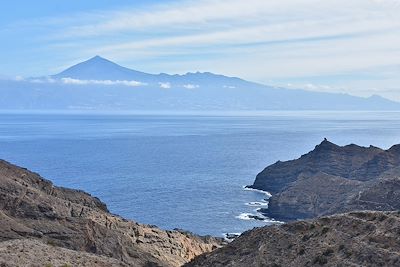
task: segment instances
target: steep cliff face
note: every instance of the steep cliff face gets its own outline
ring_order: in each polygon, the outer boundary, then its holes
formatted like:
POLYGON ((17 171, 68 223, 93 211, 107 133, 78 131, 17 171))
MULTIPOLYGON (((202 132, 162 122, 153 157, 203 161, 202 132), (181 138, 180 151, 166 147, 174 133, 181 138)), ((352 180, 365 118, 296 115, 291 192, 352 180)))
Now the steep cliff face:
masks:
POLYGON ((198 255, 212 250, 220 246, 223 241, 210 237, 200 237, 187 233, 176 231, 165 231, 153 226, 139 224, 109 213, 105 204, 85 192, 57 187, 37 174, 4 161, 0 161, 0 242, 14 240, 35 240, 45 245, 65 248, 71 251, 87 252, 115 259, 114 263, 119 262, 132 266, 179 266, 198 255))
POLYGON ((325 139, 322 143, 316 146, 314 150, 302 156, 298 159, 284 162, 278 162, 267 167, 263 171, 257 175, 256 179, 252 187, 258 189, 265 190, 273 194, 279 192, 289 184, 296 181, 300 175, 305 175, 310 176, 319 173, 323 173, 355 180, 361 179, 365 179, 362 175, 354 172, 362 167, 362 165, 373 159, 377 155, 384 151, 375 147, 361 147, 354 144, 342 147, 332 143, 325 139))
POLYGON ((254 229, 244 233, 230 244, 213 252, 202 255, 184 266, 191 267, 211 266, 215 267, 258 266, 291 266, 295 267, 306 266, 400 266, 400 217, 398 212, 352 212, 354 213, 343 214, 325 217, 314 220, 288 223, 280 226, 272 226, 254 229))
POLYGON ((330 142, 325 139, 321 144, 316 146, 314 150, 302 156, 298 159, 285 162, 278 162, 265 168, 262 172, 258 174, 252 188, 268 191, 272 193, 268 209, 263 209, 262 212, 271 217, 282 220, 289 220, 302 219, 354 210, 395 210, 400 202, 399 192, 400 184, 400 146, 394 146, 386 151, 372 146, 368 147, 361 147, 353 144, 341 147, 330 142))

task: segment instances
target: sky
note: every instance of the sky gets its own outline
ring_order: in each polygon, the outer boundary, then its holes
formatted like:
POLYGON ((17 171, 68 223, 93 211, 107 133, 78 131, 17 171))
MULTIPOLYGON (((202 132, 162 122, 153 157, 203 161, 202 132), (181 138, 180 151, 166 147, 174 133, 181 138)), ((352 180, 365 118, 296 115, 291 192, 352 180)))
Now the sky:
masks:
POLYGON ((31 77, 55 74, 72 65, 97 55, 104 57, 126 67, 151 73, 179 73, 206 71, 233 76, 270 85, 328 92, 341 92, 361 96, 380 95, 400 102, 400 0, 212 0, 148 0, 144 1, 102 0, 91 1, 63 0, 30 1, 14 0, 1 2, 0 19, 0 77, 31 77))

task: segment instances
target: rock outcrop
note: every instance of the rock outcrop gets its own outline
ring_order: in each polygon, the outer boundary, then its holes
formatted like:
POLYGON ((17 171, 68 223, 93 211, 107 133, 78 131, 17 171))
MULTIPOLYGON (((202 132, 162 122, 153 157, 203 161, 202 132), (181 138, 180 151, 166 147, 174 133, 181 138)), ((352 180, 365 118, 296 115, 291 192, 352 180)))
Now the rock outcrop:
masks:
POLYGON ((13 255, 23 261, 27 261, 40 266, 47 263, 43 254, 34 252, 40 250, 44 251, 49 250, 48 257, 50 261, 52 251, 64 248, 61 252, 65 254, 65 264, 74 265, 79 263, 77 256, 83 257, 81 253, 91 253, 91 259, 99 261, 99 265, 91 265, 89 260, 86 266, 101 266, 101 261, 106 266, 115 266, 119 264, 123 266, 179 266, 199 255, 221 246, 222 240, 211 237, 200 237, 189 233, 178 231, 165 231, 153 226, 140 224, 109 213, 105 204, 98 199, 82 191, 58 187, 34 173, 4 161, 0 161, 0 262, 1 266, 14 266, 12 260, 4 263, 4 260, 13 259, 13 255), (37 248, 30 253, 15 254, 14 248, 24 247, 25 252, 30 245, 37 248), (8 247, 10 252, 8 257, 3 257, 7 252, 8 247), (71 255, 77 253, 76 258, 71 255))
POLYGON ((298 159, 284 162, 278 162, 269 166, 258 174, 254 183, 251 188, 263 190, 272 193, 268 208, 259 210, 264 214, 275 219, 286 221, 311 218, 320 216, 357 210, 380 210, 385 211, 396 210, 400 209, 400 145, 396 145, 385 151, 376 147, 361 147, 353 144, 342 147, 334 144, 325 139, 322 143, 316 146, 314 150, 302 156, 298 159))
POLYGON ((262 266, 286 267, 313 266, 400 266, 400 216, 398 212, 371 212, 365 211, 335 215, 307 221, 292 222, 278 226, 270 226, 254 229, 246 232, 229 244, 210 253, 203 254, 184 266, 188 267, 204 267, 208 266, 219 267, 262 266))

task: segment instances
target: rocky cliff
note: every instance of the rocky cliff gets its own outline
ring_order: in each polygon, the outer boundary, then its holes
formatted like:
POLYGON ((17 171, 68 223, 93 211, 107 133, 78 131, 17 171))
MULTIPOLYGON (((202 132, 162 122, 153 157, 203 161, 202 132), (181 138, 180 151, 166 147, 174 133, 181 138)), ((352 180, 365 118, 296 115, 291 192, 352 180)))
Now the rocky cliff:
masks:
POLYGON ((56 266, 63 261, 68 265, 91 266, 179 266, 200 254, 211 251, 222 244, 221 240, 210 237, 201 237, 178 231, 165 231, 153 226, 140 224, 109 213, 105 204, 98 199, 84 192, 55 186, 49 181, 44 179, 37 174, 0 160, 0 266, 24 266, 26 262, 38 266, 52 265, 56 266))
POLYGON ((353 144, 345 146, 338 146, 325 139, 322 143, 316 146, 314 150, 302 156, 298 159, 284 162, 278 162, 269 166, 258 174, 252 188, 268 191, 272 193, 268 208, 260 211, 270 217, 281 220, 290 220, 311 218, 319 216, 356 210, 380 210, 387 211, 400 209, 400 145, 396 145, 385 151, 376 147, 361 147, 353 144))
POLYGON ((334 215, 313 220, 294 222, 278 226, 273 226, 253 229, 244 233, 231 243, 222 248, 200 256, 185 266, 194 267, 211 266, 215 267, 254 266, 286 266, 290 267, 309 266, 400 266, 400 216, 398 212, 354 212, 346 214, 334 215))

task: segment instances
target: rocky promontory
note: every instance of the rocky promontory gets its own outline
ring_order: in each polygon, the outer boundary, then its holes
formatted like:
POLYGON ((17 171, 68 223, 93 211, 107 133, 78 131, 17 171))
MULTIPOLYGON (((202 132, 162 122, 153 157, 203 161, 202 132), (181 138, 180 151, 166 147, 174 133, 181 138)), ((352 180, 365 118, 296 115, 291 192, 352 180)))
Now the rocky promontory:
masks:
POLYGON ((357 210, 375 210, 388 211, 400 209, 400 145, 396 145, 387 150, 381 149, 373 146, 363 147, 353 144, 345 146, 338 146, 325 139, 322 143, 316 146, 314 150, 302 156, 298 159, 284 162, 279 161, 269 166, 258 174, 254 183, 251 188, 268 191, 273 195, 269 200, 269 205, 267 209, 261 209, 261 212, 272 218, 286 221, 309 218, 357 210))
POLYGON ((153 226, 140 224, 112 214, 107 209, 106 205, 98 199, 82 191, 58 187, 37 174, 4 161, 0 160, 0 266, 63 266, 128 266, 179 266, 205 252, 209 252, 221 246, 222 240, 211 237, 201 237, 182 231, 166 231, 153 226))

